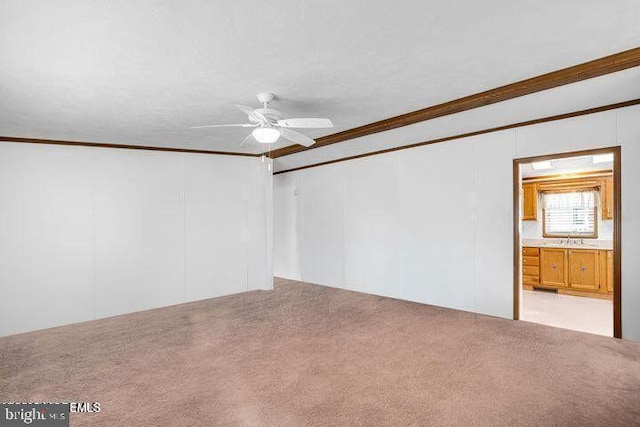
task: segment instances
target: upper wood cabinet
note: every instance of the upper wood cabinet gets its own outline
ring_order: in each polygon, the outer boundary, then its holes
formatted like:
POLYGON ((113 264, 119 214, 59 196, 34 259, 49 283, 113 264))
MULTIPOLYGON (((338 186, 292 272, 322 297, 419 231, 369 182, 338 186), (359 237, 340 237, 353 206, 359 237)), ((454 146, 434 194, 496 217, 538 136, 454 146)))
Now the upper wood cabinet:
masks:
POLYGON ((550 248, 540 248, 540 283, 542 286, 561 287, 566 287, 568 282, 568 253, 566 249, 550 248))
POLYGON ((596 291, 600 290, 599 261, 599 250, 584 250, 569 250, 569 287, 581 290, 596 291))
POLYGON ((613 219, 614 215, 614 184, 613 177, 610 176, 603 179, 601 190, 602 217, 602 218, 608 220, 613 219))
POLYGON ((578 178, 564 178, 540 177, 536 178, 535 182, 523 182, 522 187, 522 220, 530 220, 534 221, 538 219, 538 208, 539 194, 547 192, 570 191, 577 191, 596 188, 600 188, 601 200, 602 218, 606 220, 611 220, 614 216, 614 183, 613 176, 609 174, 604 176, 602 173, 594 176, 586 176, 578 178))
POLYGON ((537 184, 533 183, 526 183, 522 185, 523 193, 523 201, 522 220, 537 220, 538 208, 538 195, 537 184))

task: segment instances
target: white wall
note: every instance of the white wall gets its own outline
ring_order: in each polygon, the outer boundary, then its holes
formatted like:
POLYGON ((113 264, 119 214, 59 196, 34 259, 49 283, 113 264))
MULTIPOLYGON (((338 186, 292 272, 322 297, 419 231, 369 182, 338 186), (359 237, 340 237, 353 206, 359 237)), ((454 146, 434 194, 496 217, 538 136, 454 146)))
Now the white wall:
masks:
POLYGON ((296 188, 296 181, 293 175, 285 174, 278 177, 277 181, 278 185, 273 185, 273 211, 274 223, 273 227, 274 239, 273 254, 274 252, 273 267, 274 275, 278 277, 286 277, 296 279, 301 279, 298 243, 298 236, 302 236, 297 228, 299 224, 298 217, 298 205, 299 200, 296 188))
MULTIPOLYGON (((513 293, 512 224, 512 159, 618 145, 622 146, 623 237, 622 308, 624 337, 640 341, 640 311, 633 308, 640 306, 640 258, 640 224, 637 213, 640 205, 640 106, 617 110, 462 139, 277 175, 273 178, 278 201, 275 220, 275 253, 276 273, 290 278, 508 318, 512 317, 513 293)), ((415 128, 407 125, 402 132, 413 133, 415 128)), ((413 134, 415 141, 424 140, 419 134, 413 134)))
POLYGON ((257 158, 162 152, 8 143, 0 144, 0 307, 0 336, 250 290, 271 288, 271 174, 257 158))

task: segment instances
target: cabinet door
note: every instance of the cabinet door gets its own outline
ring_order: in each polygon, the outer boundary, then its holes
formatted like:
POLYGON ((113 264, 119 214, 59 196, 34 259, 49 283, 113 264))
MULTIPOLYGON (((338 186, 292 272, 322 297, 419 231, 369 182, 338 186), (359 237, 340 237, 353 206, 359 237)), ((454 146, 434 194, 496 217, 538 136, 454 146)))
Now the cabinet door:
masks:
POLYGON ((607 270, 606 291, 609 292, 613 292, 614 276, 614 260, 613 251, 605 251, 607 252, 606 256, 607 256, 607 270))
POLYGON ((614 184, 613 177, 606 177, 601 188, 602 217, 607 220, 613 219, 614 215, 614 205, 613 201, 614 189, 614 184))
POLYGON ((608 278, 608 251, 604 250, 599 250, 599 270, 600 292, 607 292, 608 278))
POLYGON ((599 261, 599 251, 595 250, 569 250, 569 286, 579 290, 600 291, 599 261))
POLYGON ((567 253, 567 249, 549 248, 540 248, 540 283, 542 286, 559 287, 566 287, 568 282, 567 253))
POLYGON ((523 184, 523 203, 522 220, 537 220, 538 206, 538 196, 537 185, 534 183, 530 184, 523 184))

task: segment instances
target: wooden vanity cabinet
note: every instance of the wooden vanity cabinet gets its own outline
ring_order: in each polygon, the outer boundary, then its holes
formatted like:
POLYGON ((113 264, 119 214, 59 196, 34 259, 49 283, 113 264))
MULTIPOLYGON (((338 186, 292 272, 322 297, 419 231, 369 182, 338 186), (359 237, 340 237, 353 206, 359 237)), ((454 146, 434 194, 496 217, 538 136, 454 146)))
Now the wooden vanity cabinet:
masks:
POLYGON ((609 293, 613 292, 614 272, 614 262, 613 251, 607 250, 600 250, 599 253, 599 264, 600 284, 601 290, 609 293))
POLYGON ((522 275, 523 285, 526 289, 530 290, 539 285, 539 248, 533 247, 522 247, 522 275))
POLYGON ((568 256, 569 262, 569 281, 568 286, 574 289, 598 292, 600 290, 599 259, 599 250, 580 250, 569 250, 568 256))
POLYGON ((554 288, 567 286, 569 280, 568 275, 569 271, 568 264, 568 252, 566 249, 556 248, 540 248, 540 285, 544 287, 550 287, 554 288))
POLYGON ((613 251, 608 250, 586 249, 540 248, 539 271, 539 287, 556 289, 561 293, 571 293, 575 295, 587 295, 597 297, 606 297, 613 292, 613 251))

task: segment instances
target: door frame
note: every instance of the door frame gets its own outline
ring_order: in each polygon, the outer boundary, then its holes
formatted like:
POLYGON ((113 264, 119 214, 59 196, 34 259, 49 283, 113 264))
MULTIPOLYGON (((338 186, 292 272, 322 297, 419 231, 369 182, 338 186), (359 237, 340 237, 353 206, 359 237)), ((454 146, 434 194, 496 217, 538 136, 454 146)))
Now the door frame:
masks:
POLYGON ((621 257, 622 253, 621 242, 622 212, 621 207, 622 187, 621 176, 621 146, 577 151, 514 159, 513 164, 513 251, 514 272, 513 283, 514 296, 513 319, 519 321, 520 313, 521 275, 521 261, 520 204, 520 165, 527 163, 572 157, 614 153, 613 170, 614 192, 613 196, 614 212, 613 219, 614 223, 613 240, 614 271, 613 296, 613 323, 614 327, 613 336, 617 338, 622 338, 621 288, 621 257))

